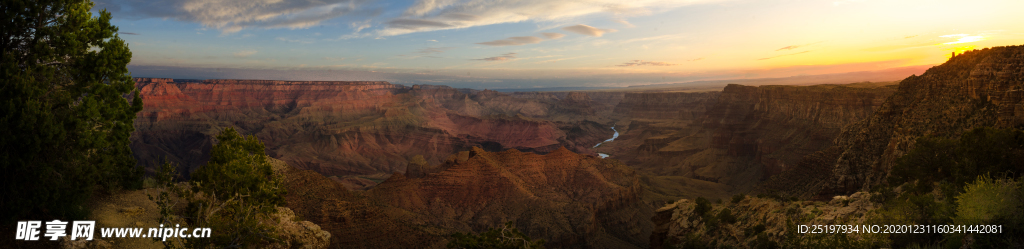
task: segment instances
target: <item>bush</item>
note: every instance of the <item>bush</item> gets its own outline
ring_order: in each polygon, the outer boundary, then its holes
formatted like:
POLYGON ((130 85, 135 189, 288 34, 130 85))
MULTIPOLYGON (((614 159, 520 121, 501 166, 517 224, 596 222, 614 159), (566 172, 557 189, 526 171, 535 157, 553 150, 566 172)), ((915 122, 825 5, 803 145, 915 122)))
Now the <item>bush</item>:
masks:
POLYGON ((543 248, 544 240, 533 240, 528 236, 522 233, 516 229, 510 220, 502 227, 498 229, 491 228, 486 232, 479 234, 470 234, 456 233, 452 235, 452 238, 447 245, 448 248, 471 249, 481 248, 494 249, 538 249, 543 248))
POLYGON ((709 200, 706 199, 702 197, 698 197, 695 201, 695 206, 694 213, 695 213, 699 216, 703 216, 708 212, 712 210, 712 206, 709 200))
POLYGON ((726 208, 722 210, 721 210, 718 215, 718 219, 725 223, 730 224, 734 223, 736 222, 736 218, 732 213, 730 209, 726 208))
POLYGON ((235 196, 249 203, 272 208, 278 205, 283 205, 285 192, 280 178, 274 173, 266 155, 264 145, 253 135, 242 137, 234 128, 227 128, 217 136, 218 144, 211 149, 209 162, 199 168, 191 174, 191 181, 198 187, 199 191, 216 195, 218 199, 226 200, 235 196))
POLYGON ((746 198, 746 195, 744 194, 737 194, 732 197, 731 203, 736 204, 737 204, 746 198))
POLYGON ((966 186, 964 192, 956 197, 956 214, 952 223, 959 225, 1001 225, 1003 229, 1002 234, 974 234, 975 243, 972 247, 985 248, 1004 248, 1013 247, 1014 243, 1019 246, 1024 240, 1018 235, 1024 234, 1024 216, 1021 212, 1024 208, 1024 182, 1007 179, 993 179, 986 176, 981 176, 974 182, 966 186), (1005 236, 1007 235, 1017 235, 1019 236, 1005 236))
POLYGON ((897 160, 897 164, 893 167, 889 181, 891 186, 897 186, 907 182, 918 182, 908 190, 918 194, 932 191, 934 182, 947 182, 952 185, 944 193, 947 197, 951 197, 966 184, 975 180, 978 176, 987 174, 998 175, 1024 168, 1024 149, 1024 131, 1009 129, 978 128, 961 135, 959 139, 949 139, 933 137, 922 137, 917 142, 915 148, 897 160))
POLYGON ((211 160, 193 173, 193 177, 189 182, 175 183, 173 179, 177 175, 172 164, 165 163, 156 178, 166 189, 156 197, 150 196, 150 199, 156 201, 161 211, 161 223, 170 225, 176 223, 193 227, 209 227, 213 232, 211 238, 163 241, 166 247, 202 248, 215 247, 221 248, 232 247, 254 248, 274 244, 279 241, 275 228, 265 223, 278 205, 283 205, 285 193, 280 176, 274 173, 263 150, 263 144, 254 136, 244 138, 232 128, 228 128, 216 137, 219 142, 211 151, 211 160), (173 193, 177 198, 170 198, 173 193))

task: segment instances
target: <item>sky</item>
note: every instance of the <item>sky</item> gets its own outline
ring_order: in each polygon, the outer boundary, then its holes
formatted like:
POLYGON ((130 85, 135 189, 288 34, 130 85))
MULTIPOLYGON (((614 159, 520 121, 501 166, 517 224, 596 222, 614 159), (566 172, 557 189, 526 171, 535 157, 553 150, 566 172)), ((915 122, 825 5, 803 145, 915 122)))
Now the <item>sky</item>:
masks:
POLYGON ((95 0, 94 12, 104 8, 113 14, 112 23, 120 28, 119 37, 128 43, 133 55, 129 68, 134 77, 161 77, 187 79, 219 78, 297 80, 383 80, 398 84, 437 84, 480 89, 570 87, 618 87, 703 80, 780 77, 877 70, 898 67, 941 64, 955 51, 1024 44, 1024 0, 984 0, 962 1, 934 0, 606 0, 428 0, 400 1, 354 0, 95 0))

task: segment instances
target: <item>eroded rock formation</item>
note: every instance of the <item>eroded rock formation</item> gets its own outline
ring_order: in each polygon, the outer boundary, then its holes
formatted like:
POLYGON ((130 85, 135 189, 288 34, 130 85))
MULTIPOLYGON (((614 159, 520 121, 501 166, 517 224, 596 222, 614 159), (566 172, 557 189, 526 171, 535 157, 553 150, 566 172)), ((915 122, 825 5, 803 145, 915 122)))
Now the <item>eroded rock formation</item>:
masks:
POLYGON ((825 197, 865 189, 884 180, 897 159, 913 148, 917 139, 924 136, 957 137, 963 132, 978 127, 1021 127, 1024 122, 1024 46, 1009 46, 970 51, 954 57, 945 63, 930 69, 920 76, 912 76, 901 81, 897 91, 872 115, 845 128, 835 141, 833 146, 815 153, 802 162, 800 168, 782 175, 777 180, 766 183, 767 188, 797 195, 825 197))
POLYGON ((137 84, 146 105, 136 121, 136 131, 133 135, 133 150, 140 163, 152 169, 164 160, 179 163, 181 172, 189 172, 208 159, 207 152, 213 143, 212 136, 225 127, 234 126, 244 133, 257 135, 266 145, 268 154, 300 168, 314 170, 328 176, 334 176, 351 188, 360 189, 372 186, 394 172, 404 172, 409 158, 421 154, 429 163, 439 163, 449 154, 476 146, 493 151, 512 149, 545 153, 563 146, 577 152, 591 154, 589 147, 612 134, 601 122, 609 121, 593 114, 609 108, 594 108, 596 102, 584 94, 569 93, 549 98, 520 98, 496 92, 456 89, 444 86, 420 86, 406 87, 385 82, 315 82, 248 80, 182 80, 139 78, 137 84))
POLYGON ((628 124, 622 136, 606 148, 604 144, 597 149, 653 175, 648 182, 654 193, 664 190, 663 195, 650 198, 670 202, 684 196, 728 197, 732 193, 748 191, 759 181, 792 167, 805 156, 827 147, 840 133, 843 127, 871 115, 895 89, 878 83, 860 83, 844 85, 789 86, 751 86, 729 85, 721 92, 693 93, 628 93, 616 111, 626 117, 618 124, 628 124))

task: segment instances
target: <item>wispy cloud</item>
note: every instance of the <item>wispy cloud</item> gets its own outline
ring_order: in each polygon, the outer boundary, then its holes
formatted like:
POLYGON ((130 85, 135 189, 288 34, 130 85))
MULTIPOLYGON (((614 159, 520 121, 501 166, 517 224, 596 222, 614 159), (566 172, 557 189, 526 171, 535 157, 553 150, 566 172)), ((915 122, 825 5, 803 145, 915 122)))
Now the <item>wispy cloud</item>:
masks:
POLYGON ((444 22, 438 21, 429 20, 411 19, 394 19, 387 22, 387 26, 391 28, 401 29, 408 30, 412 30, 412 31, 431 28, 441 28, 452 27, 453 25, 444 22))
POLYGON ((510 46, 530 44, 534 44, 543 41, 543 39, 538 37, 530 36, 523 36, 519 37, 512 37, 500 40, 486 42, 476 43, 479 44, 493 46, 510 46))
POLYGON ((825 41, 820 41, 818 42, 811 43, 807 44, 797 45, 786 46, 776 50, 776 51, 791 50, 799 48, 813 45, 818 44, 823 42, 825 41))
MULTIPOLYGON (((536 62, 533 64, 540 64, 549 63, 567 60, 582 58, 588 57, 590 56, 578 56, 576 57, 562 58, 552 59, 536 62)), ((538 57, 536 58, 541 58, 539 57, 538 57)))
POLYGON ((966 43, 975 42, 985 40, 985 37, 980 35, 957 34, 954 34, 950 35, 944 35, 939 37, 944 38, 957 38, 957 41, 943 43, 941 44, 948 45, 966 43))
POLYGON ((257 53, 259 51, 253 50, 242 50, 244 51, 240 51, 233 53, 234 56, 240 58, 245 58, 249 56, 257 53))
POLYGON ((638 60, 634 60, 615 66, 622 67, 647 66, 672 66, 677 64, 675 64, 664 62, 648 61, 638 60))
POLYGON ((287 1, 275 0, 170 0, 136 1, 97 0, 95 8, 104 8, 121 16, 139 18, 153 17, 174 19, 179 21, 199 23, 207 27, 218 29, 223 33, 233 33, 248 28, 285 28, 294 29, 305 28, 317 25, 324 21, 348 14, 355 10, 363 4, 364 0, 291 0, 287 1))
POLYGON ((441 53, 450 49, 455 48, 453 47, 426 47, 421 49, 415 52, 423 54, 428 54, 441 53))
POLYGON ((598 37, 600 37, 605 33, 618 31, 614 29, 601 29, 586 25, 582 24, 578 25, 564 27, 561 29, 568 31, 580 34, 598 37))
POLYGON ((626 20, 621 18, 614 18, 613 21, 624 25, 630 28, 632 28, 636 26, 632 24, 626 20))
POLYGON ((777 56, 769 57, 757 59, 758 60, 766 60, 781 57, 793 55, 796 55, 810 52, 812 51, 804 51, 800 52, 788 54, 781 55, 777 56))
POLYGON ((906 39, 917 37, 919 35, 911 35, 913 36, 907 36, 903 38, 906 39))
POLYGON ((516 58, 517 53, 507 53, 500 56, 491 57, 479 59, 475 59, 473 60, 493 61, 503 61, 512 60, 516 58))
POLYGON ((612 14, 615 18, 624 21, 623 17, 643 15, 649 15, 655 12, 667 11, 683 6, 728 1, 730 0, 690 0, 686 1, 670 0, 657 0, 625 1, 619 2, 599 0, 562 1, 540 0, 519 0, 489 1, 485 2, 478 0, 419 0, 404 11, 401 17, 392 20, 409 20, 424 21, 423 25, 406 25, 389 21, 385 22, 385 26, 376 32, 378 36, 391 36, 419 32, 450 29, 456 29, 505 23, 526 22, 563 22, 573 20, 579 17, 598 14, 612 14))
POLYGON ((549 32, 545 32, 541 34, 543 35, 549 39, 559 39, 564 37, 567 35, 560 33, 549 32))
POLYGON ((138 33, 128 32, 117 32, 118 34, 129 35, 139 35, 138 33))
POLYGON ((277 37, 276 40, 283 41, 289 43, 309 44, 313 43, 313 41, 311 40, 305 40, 293 39, 285 37, 277 37))

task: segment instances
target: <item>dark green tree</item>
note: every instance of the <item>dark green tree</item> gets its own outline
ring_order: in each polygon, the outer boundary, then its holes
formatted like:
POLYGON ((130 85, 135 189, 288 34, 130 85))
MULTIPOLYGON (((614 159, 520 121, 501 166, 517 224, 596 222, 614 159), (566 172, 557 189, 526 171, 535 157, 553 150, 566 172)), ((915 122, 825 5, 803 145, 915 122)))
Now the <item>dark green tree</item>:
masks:
POLYGON ((192 178, 187 182, 177 183, 173 181, 177 174, 173 165, 165 163, 156 179, 165 189, 158 196, 149 196, 160 208, 162 217, 161 222, 167 224, 188 224, 192 227, 209 227, 214 232, 210 238, 196 239, 168 240, 163 243, 170 248, 232 248, 236 247, 249 248, 262 247, 281 242, 269 216, 274 213, 277 206, 283 206, 286 192, 280 175, 274 172, 265 153, 263 144, 254 136, 243 137, 234 128, 227 128, 217 136, 218 143, 212 148, 210 161, 191 174, 192 178))
POLYGON ((253 204, 272 208, 278 205, 284 205, 285 189, 280 178, 274 173, 269 161, 269 157, 265 153, 265 145, 254 135, 243 137, 233 128, 227 128, 217 136, 218 144, 213 147, 210 153, 211 157, 207 164, 200 167, 191 174, 191 181, 197 185, 199 191, 216 195, 218 199, 226 200, 236 195, 253 204))
POLYGON ((99 186, 109 189, 141 186, 141 172, 131 154, 129 137, 133 130, 133 121, 142 104, 126 66, 132 57, 126 43, 117 36, 118 28, 110 24, 111 14, 103 10, 96 18, 89 12, 93 5, 89 0, 2 0, 0 11, 0 57, 0 151, 0 207, 3 220, 26 218, 40 219, 47 218, 78 219, 86 215, 85 203, 99 186))

